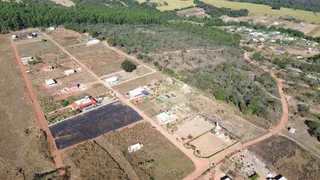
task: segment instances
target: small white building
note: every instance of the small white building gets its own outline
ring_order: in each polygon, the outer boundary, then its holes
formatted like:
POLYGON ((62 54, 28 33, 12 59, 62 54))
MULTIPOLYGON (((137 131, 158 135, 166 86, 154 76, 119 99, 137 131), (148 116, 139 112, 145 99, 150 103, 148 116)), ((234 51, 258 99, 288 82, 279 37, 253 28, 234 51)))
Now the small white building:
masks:
POLYGON ((56 84, 56 81, 53 79, 49 79, 45 80, 45 82, 47 86, 51 86, 56 84))
POLYGON ((115 76, 110 78, 103 80, 110 85, 111 86, 112 86, 118 83, 119 79, 120 78, 115 76))
POLYGON ((73 69, 68 69, 70 70, 65 70, 64 73, 66 75, 70 75, 75 73, 76 71, 73 69))
POLYGON ((57 28, 53 27, 49 27, 48 29, 49 31, 53 31, 57 28))
POLYGON ((296 129, 291 127, 289 127, 288 130, 290 133, 295 133, 296 129))
POLYGON ((140 87, 135 89, 134 89, 128 92, 130 97, 130 98, 134 98, 144 95, 144 94, 146 91, 146 89, 142 87, 140 87))
POLYGON ((87 46, 91 46, 92 45, 97 44, 101 41, 97 39, 93 39, 95 40, 91 40, 87 42, 87 46))
POLYGON ((128 151, 129 153, 134 152, 142 148, 143 146, 143 144, 141 143, 137 143, 133 145, 128 147, 128 151))
POLYGON ((12 39, 14 40, 18 38, 17 35, 12 35, 12 39))

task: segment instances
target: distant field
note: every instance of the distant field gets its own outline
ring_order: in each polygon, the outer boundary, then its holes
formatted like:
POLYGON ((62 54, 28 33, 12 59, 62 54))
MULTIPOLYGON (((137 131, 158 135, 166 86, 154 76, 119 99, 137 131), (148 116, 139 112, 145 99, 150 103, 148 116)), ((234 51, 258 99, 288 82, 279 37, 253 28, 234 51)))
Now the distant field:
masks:
POLYGON ((298 19, 303 20, 310 23, 315 23, 320 24, 320 15, 316 15, 312 12, 300 10, 295 10, 287 8, 282 8, 279 10, 272 10, 270 6, 265 5, 261 5, 249 3, 232 2, 224 0, 203 0, 203 2, 214 5, 214 6, 219 7, 225 7, 235 9, 248 9, 250 13, 250 15, 260 15, 264 16, 266 15, 275 17, 288 16, 296 17, 298 19))
POLYGON ((67 7, 70 7, 76 4, 71 0, 50 0, 58 4, 60 4, 67 7))
MULTIPOLYGON (((177 8, 183 8, 187 7, 192 6, 194 5, 193 0, 150 0, 150 2, 154 2, 158 3, 157 9, 161 10, 162 11, 169 10, 173 10, 177 8), (167 2, 168 4, 169 5, 164 5, 164 2, 167 2)), ((146 2, 146 0, 136 0, 140 3, 146 2)))

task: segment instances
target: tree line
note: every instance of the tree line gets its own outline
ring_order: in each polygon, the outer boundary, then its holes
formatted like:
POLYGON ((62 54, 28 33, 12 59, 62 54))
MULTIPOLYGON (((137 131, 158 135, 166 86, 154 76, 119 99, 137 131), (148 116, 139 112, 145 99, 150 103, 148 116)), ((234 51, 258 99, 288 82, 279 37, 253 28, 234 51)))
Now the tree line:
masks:
POLYGON ((196 4, 196 7, 203 8, 207 14, 209 14, 212 18, 223 16, 221 15, 226 15, 230 17, 236 17, 247 16, 249 12, 247 9, 234 10, 230 8, 223 8, 225 7, 219 8, 209 4, 207 4, 199 0, 194 0, 194 4, 196 4))

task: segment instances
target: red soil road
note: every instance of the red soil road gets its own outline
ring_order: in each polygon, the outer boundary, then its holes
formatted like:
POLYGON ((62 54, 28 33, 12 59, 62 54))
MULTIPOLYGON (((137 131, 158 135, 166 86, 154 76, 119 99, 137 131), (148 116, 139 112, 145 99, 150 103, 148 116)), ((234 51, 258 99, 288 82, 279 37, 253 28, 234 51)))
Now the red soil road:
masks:
POLYGON ((24 66, 22 63, 21 58, 12 38, 10 36, 10 42, 13 49, 19 66, 24 80, 25 81, 28 92, 34 106, 34 109, 36 113, 37 124, 41 126, 41 127, 45 132, 47 137, 47 141, 49 145, 50 151, 55 163, 56 167, 57 168, 61 168, 63 165, 62 161, 61 154, 57 151, 55 142, 52 135, 47 123, 45 119, 45 117, 42 111, 36 95, 33 89, 32 83, 29 78, 27 74, 24 66))

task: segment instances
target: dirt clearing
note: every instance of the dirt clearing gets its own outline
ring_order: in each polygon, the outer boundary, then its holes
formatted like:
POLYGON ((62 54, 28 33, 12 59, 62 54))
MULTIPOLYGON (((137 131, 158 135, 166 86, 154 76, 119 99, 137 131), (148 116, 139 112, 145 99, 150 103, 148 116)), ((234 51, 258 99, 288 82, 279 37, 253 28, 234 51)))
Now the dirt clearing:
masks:
MULTIPOLYGON (((56 28, 56 29, 52 31, 48 31, 47 34, 60 44, 60 45, 65 47, 66 46, 75 45, 80 43, 85 42, 85 36, 80 34, 81 33, 74 32, 76 31, 69 30, 62 28, 56 28)), ((55 0, 58 1, 60 0, 55 0)))
POLYGON ((0 87, 1 90, 0 97, 2 105, 0 107, 0 125, 1 139, 0 143, 1 147, 0 152, 0 179, 18 179, 24 176, 28 179, 32 179, 35 174, 53 170, 55 166, 52 160, 44 133, 37 127, 33 127, 33 120, 35 120, 35 115, 31 101, 25 88, 25 84, 22 78, 13 50, 10 45, 9 36, 0 36, 0 60, 1 64, 0 69, 1 74, 0 87), (18 171, 20 168, 22 171, 18 171))

